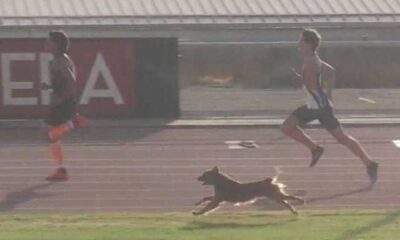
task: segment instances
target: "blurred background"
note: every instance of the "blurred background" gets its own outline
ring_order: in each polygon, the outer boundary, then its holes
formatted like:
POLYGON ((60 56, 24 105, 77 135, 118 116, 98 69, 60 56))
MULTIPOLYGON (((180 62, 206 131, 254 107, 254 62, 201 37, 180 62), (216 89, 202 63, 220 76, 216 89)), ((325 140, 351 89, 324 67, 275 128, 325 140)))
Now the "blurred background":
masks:
POLYGON ((366 115, 370 116, 399 114, 400 58, 400 0, 308 0, 304 1, 284 0, 123 0, 78 0, 50 1, 2 0, 0 8, 0 34, 2 93, 0 113, 1 118, 40 118, 45 110, 47 93, 38 89, 39 82, 48 81, 46 67, 51 56, 46 55, 43 44, 49 30, 62 29, 71 37, 71 54, 78 68, 78 78, 81 94, 86 96, 81 102, 82 111, 91 117, 104 117, 121 118, 125 117, 188 118, 217 117, 257 117, 284 116, 303 103, 304 94, 292 78, 290 68, 300 69, 301 60, 297 52, 296 45, 301 29, 307 27, 315 28, 323 35, 320 56, 337 69, 337 80, 334 101, 338 114, 366 115))

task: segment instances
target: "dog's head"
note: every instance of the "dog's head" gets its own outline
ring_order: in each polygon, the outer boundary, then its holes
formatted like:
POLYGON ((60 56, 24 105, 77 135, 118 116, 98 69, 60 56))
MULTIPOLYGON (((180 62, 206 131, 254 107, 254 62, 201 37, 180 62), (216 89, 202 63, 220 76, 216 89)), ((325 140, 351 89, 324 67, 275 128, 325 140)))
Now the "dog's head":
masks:
POLYGON ((205 171, 199 178, 198 176, 198 181, 203 182, 203 185, 214 185, 217 180, 219 175, 220 175, 218 167, 214 167, 213 169, 205 171))

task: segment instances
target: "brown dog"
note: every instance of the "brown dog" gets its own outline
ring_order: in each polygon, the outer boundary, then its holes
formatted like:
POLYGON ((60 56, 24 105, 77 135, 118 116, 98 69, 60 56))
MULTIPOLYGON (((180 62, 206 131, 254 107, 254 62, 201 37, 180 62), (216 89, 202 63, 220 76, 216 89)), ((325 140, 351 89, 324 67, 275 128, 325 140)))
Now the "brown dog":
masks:
POLYGON ((285 193, 284 190, 285 185, 276 182, 275 179, 269 178, 262 181, 246 183, 242 184, 221 173, 217 167, 214 168, 203 173, 198 179, 199 181, 203 182, 203 185, 214 185, 214 196, 206 197, 197 203, 196 206, 208 201, 210 201, 202 210, 192 212, 195 215, 202 215, 215 209, 223 202, 229 202, 237 204, 240 203, 253 202, 258 198, 268 198, 274 200, 281 205, 288 208, 293 214, 298 214, 294 207, 287 202, 287 200, 295 200, 303 204, 304 200, 296 196, 292 196, 285 193))

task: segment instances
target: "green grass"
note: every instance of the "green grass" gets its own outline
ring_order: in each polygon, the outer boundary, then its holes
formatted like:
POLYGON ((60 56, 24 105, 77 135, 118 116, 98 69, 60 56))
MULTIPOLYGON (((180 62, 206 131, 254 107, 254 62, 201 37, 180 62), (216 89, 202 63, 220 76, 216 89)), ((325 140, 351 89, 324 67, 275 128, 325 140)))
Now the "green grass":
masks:
POLYGON ((0 240, 110 240, 145 239, 198 240, 202 239, 207 240, 227 239, 232 240, 251 240, 255 239, 266 240, 355 240, 400 240, 400 210, 398 211, 371 211, 311 212, 307 212, 297 217, 289 215, 268 212, 214 213, 207 216, 195 217, 188 214, 177 213, 163 214, 50 214, 29 214, 0 215, 0 240))

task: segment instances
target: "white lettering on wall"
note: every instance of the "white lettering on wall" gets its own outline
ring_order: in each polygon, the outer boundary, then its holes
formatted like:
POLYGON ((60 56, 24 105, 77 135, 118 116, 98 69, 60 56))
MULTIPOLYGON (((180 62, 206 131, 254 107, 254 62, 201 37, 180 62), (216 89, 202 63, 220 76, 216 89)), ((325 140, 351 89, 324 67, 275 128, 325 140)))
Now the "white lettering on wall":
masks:
MULTIPOLYGON (((42 105, 50 105, 50 100, 51 90, 44 90, 40 89, 39 96, 27 97, 16 97, 12 94, 17 90, 25 90, 34 89, 34 82, 37 76, 25 75, 27 81, 20 81, 25 79, 18 79, 18 81, 12 81, 12 66, 18 61, 32 61, 32 64, 37 64, 36 61, 39 60, 39 72, 40 86, 44 83, 50 84, 50 63, 53 58, 53 54, 49 53, 39 53, 36 58, 36 53, 26 52, 20 53, 1 53, 1 80, 3 88, 3 105, 14 105, 29 106, 41 104, 42 105)), ((110 98, 115 104, 119 105, 124 103, 121 93, 107 64, 102 53, 97 53, 95 61, 90 69, 90 73, 84 87, 80 102, 82 104, 89 104, 91 99, 100 98, 110 98), (103 89, 95 89, 96 84, 100 79, 104 79, 106 87, 103 89)), ((22 69, 17 71, 24 71, 22 69)))
POLYGON ((2 82, 3 84, 3 105, 35 105, 38 103, 38 99, 35 97, 13 97, 13 90, 29 89, 33 89, 33 82, 12 81, 11 72, 11 66, 12 62, 19 61, 35 61, 35 53, 5 53, 1 55, 2 82))
POLYGON ((124 104, 124 102, 120 92, 108 67, 101 53, 96 54, 96 59, 90 72, 88 80, 83 91, 80 103, 83 104, 88 104, 92 98, 112 98, 115 104, 124 104), (98 81, 100 74, 106 82, 107 88, 105 89, 95 89, 96 82, 98 81))

